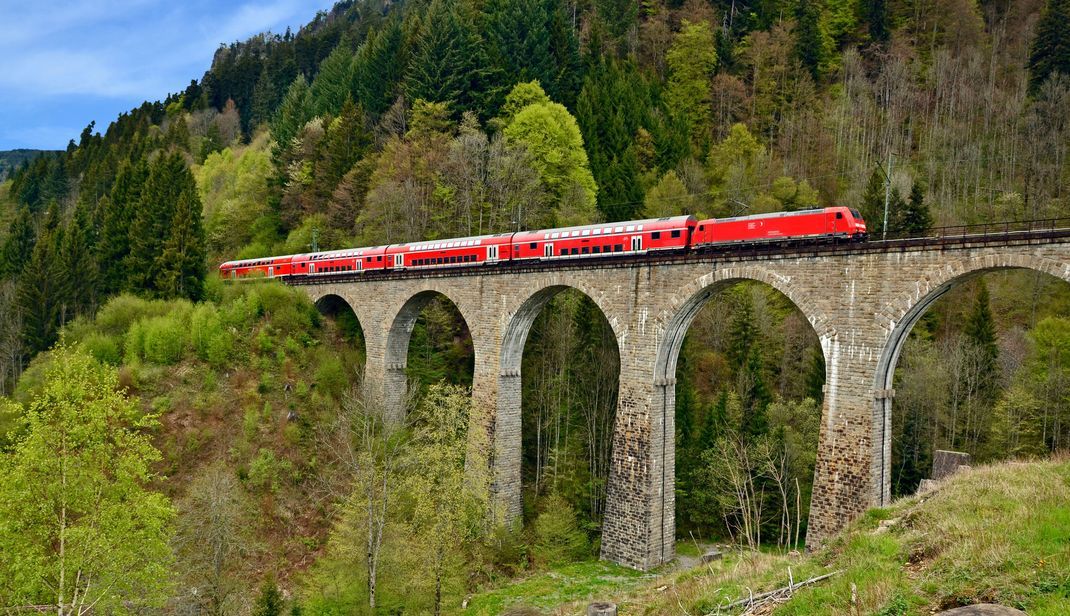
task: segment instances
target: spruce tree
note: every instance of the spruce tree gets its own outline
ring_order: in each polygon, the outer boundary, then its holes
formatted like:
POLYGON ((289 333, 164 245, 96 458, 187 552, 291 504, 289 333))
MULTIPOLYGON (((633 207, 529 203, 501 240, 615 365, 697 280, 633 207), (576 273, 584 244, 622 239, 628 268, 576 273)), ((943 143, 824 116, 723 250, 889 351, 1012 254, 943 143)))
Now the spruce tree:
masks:
POLYGON ((0 275, 4 278, 13 278, 18 276, 26 266, 32 255, 37 238, 34 226, 33 216, 28 207, 20 207, 0 250, 0 275))
POLYGON ((1036 33, 1032 45, 1028 65, 1030 73, 1030 92, 1035 95, 1043 83, 1054 73, 1061 73, 1070 78, 1070 0, 1048 0, 1036 29, 1036 33))
POLYGON ((496 70, 493 75, 494 98, 500 104, 506 94, 515 84, 537 80, 553 99, 557 97, 557 77, 556 62, 550 48, 550 33, 549 29, 551 4, 544 0, 491 0, 484 6, 488 58, 496 70))
POLYGON ((353 61, 351 91, 354 98, 366 111, 376 117, 387 111, 397 98, 399 85, 402 81, 405 64, 404 49, 404 37, 400 22, 395 19, 390 21, 379 30, 372 33, 358 49, 353 61))
POLYGON ((155 279, 152 284, 159 296, 167 298, 186 298, 194 301, 201 299, 203 292, 203 283, 206 272, 206 252, 203 228, 201 222, 201 203, 196 192, 184 192, 178 196, 174 216, 170 225, 170 234, 154 264, 155 279))
POLYGON ((27 266, 18 280, 17 295, 23 319, 23 336, 26 350, 29 356, 50 348, 58 337, 61 315, 61 298, 63 282, 62 270, 57 253, 57 247, 62 235, 54 229, 43 232, 38 238, 27 266))
POLYGON ((336 115, 350 95, 352 77, 353 53, 344 40, 324 59, 310 87, 314 115, 336 115))
POLYGON ((888 41, 891 33, 890 30, 887 0, 863 0, 861 4, 861 10, 864 23, 866 24, 870 41, 875 43, 882 44, 888 41))
POLYGON ((750 348, 745 366, 739 378, 741 386, 742 415, 740 429, 740 434, 745 438, 756 438, 767 434, 769 430, 767 414, 767 408, 772 400, 772 395, 765 383, 763 365, 759 346, 755 345, 750 348))
POLYGON ((797 29, 796 34, 796 56, 802 64, 810 73, 815 81, 819 81, 826 56, 825 41, 820 22, 821 16, 821 9, 816 0, 799 0, 796 10, 797 29))
POLYGON ((978 354, 977 365, 979 380, 977 391, 987 402, 992 402, 998 393, 999 381, 998 365, 999 353, 996 330, 990 306, 990 296, 986 284, 981 280, 972 309, 967 317, 964 330, 967 339, 978 354))
POLYGON ((466 6, 461 3, 451 3, 444 0, 433 0, 424 18, 421 32, 413 47, 413 53, 405 80, 405 92, 410 101, 421 99, 431 102, 448 103, 453 114, 457 116, 464 111, 474 111, 484 115, 490 110, 481 105, 488 85, 486 79, 490 64, 486 60, 484 44, 466 6))
POLYGON ((313 116, 312 99, 308 84, 304 76, 299 74, 290 85, 277 111, 271 124, 271 133, 275 141, 275 156, 288 149, 293 139, 313 116))
POLYGON ((149 172, 148 165, 143 158, 134 162, 123 162, 109 195, 102 198, 98 205, 98 216, 100 220, 99 236, 95 248, 96 260, 99 265, 99 292, 105 296, 116 293, 127 287, 126 261, 130 250, 130 230, 136 209, 149 172))
POLYGON ((157 284, 163 280, 161 266, 164 262, 159 259, 165 244, 172 235, 176 209, 182 199, 188 199, 184 204, 199 203, 194 180, 181 154, 174 153, 162 156, 152 163, 144 188, 135 207, 133 222, 130 227, 130 251, 125 263, 128 276, 128 286, 131 290, 152 293, 159 291, 157 284))
POLYGON ((327 196, 343 177, 364 154, 372 144, 372 134, 368 131, 366 117, 362 109, 353 103, 352 99, 347 98, 341 109, 339 116, 330 124, 326 138, 326 148, 316 180, 323 188, 327 196))
POLYGON ((909 199, 905 204, 899 216, 899 229, 905 237, 922 237, 932 228, 933 220, 928 206, 925 202, 923 190, 919 182, 915 182, 912 187, 909 199))
POLYGON ((77 207, 63 234, 63 241, 59 248, 59 266, 62 277, 61 291, 63 308, 63 322, 68 321, 76 316, 89 314, 95 306, 98 281, 97 265, 93 250, 89 213, 82 207, 77 207))
POLYGON ((875 168, 871 174, 862 197, 862 202, 859 209, 866 223, 868 236, 872 238, 880 238, 883 230, 883 217, 885 194, 885 180, 881 169, 875 168))

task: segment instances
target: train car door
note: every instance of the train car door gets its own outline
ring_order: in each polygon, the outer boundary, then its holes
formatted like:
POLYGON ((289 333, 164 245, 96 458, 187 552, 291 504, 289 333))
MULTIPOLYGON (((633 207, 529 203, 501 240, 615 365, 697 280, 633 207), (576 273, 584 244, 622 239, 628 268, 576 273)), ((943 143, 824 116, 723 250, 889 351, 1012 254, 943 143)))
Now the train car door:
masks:
POLYGON ((268 270, 268 277, 272 279, 275 275, 274 271, 274 267, 273 265, 269 265, 268 270))
POLYGON ((404 254, 394 254, 394 268, 404 268, 404 254))
POLYGON ((631 250, 637 252, 642 250, 642 236, 631 236, 631 250))
POLYGON ((355 260, 355 268, 357 272, 362 272, 363 270, 363 259, 359 257, 355 260))
POLYGON ((493 245, 488 247, 487 252, 487 261, 497 261, 499 257, 499 246, 493 245))
POLYGON ((310 262, 308 268, 309 266, 309 274, 315 274, 316 272, 316 264, 312 262, 310 262))
POLYGON ((553 256, 553 243, 545 243, 544 246, 544 257, 548 258, 553 256))

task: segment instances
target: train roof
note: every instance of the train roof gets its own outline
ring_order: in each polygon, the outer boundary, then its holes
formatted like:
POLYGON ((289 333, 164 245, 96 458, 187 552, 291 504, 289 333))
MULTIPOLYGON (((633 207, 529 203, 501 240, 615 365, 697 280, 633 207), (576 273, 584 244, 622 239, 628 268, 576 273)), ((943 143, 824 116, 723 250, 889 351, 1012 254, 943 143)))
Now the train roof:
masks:
POLYGON ((384 250, 388 247, 380 244, 380 246, 348 248, 326 251, 293 255, 294 258, 300 258, 311 261, 334 258, 338 258, 354 256, 362 256, 366 253, 378 250, 384 250))
MULTIPOLYGON (((491 234, 458 238, 446 238, 435 240, 412 242, 405 243, 397 245, 399 249, 412 251, 415 250, 424 250, 440 248, 451 248, 469 246, 478 246, 483 244, 487 240, 506 240, 511 237, 514 233, 500 233, 498 234, 491 234)), ((504 243, 500 241, 495 243, 504 243)))
POLYGON ((689 215, 681 215, 683 216, 666 217, 638 220, 623 221, 546 229, 521 232, 516 235, 528 237, 536 235, 540 236, 551 233, 558 233, 562 234, 576 232, 621 228, 621 232, 629 227, 637 228, 641 226, 647 230, 651 229, 674 228, 685 225, 689 222, 697 222, 696 217, 689 215))
POLYGON ((228 261, 221 264, 220 267, 241 267, 262 264, 269 264, 274 263, 281 259, 289 259, 294 255, 283 255, 281 256, 267 256, 263 257, 228 261))

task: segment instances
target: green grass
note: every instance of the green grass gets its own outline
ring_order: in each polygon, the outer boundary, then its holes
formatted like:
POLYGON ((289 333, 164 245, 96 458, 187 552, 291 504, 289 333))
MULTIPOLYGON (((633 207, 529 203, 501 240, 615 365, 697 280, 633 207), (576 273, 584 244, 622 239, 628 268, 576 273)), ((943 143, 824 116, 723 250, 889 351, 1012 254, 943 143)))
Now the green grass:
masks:
MULTIPOLYGON (((582 613, 586 601, 599 599, 616 601, 622 614, 708 613, 739 598, 788 585, 789 567, 795 583, 830 571, 843 571, 838 576, 797 591, 791 600, 777 606, 773 614, 800 616, 872 614, 883 616, 924 615, 936 610, 982 602, 999 603, 1024 610, 1031 615, 1049 616, 1070 614, 1070 460, 990 465, 962 473, 928 495, 903 499, 886 508, 871 510, 818 553, 791 556, 773 553, 728 553, 722 561, 684 571, 670 571, 647 576, 607 564, 583 563, 539 574, 510 586, 474 596, 468 614, 494 614, 522 605, 557 614, 582 613)), ((694 546, 679 544, 678 552, 694 556, 694 546)))
POLYGON ((491 616, 522 607, 536 608, 542 611, 572 602, 601 600, 617 596, 623 589, 633 587, 650 577, 631 569, 604 562, 580 562, 552 568, 547 571, 538 573, 505 587, 478 594, 469 603, 468 608, 460 613, 491 616))

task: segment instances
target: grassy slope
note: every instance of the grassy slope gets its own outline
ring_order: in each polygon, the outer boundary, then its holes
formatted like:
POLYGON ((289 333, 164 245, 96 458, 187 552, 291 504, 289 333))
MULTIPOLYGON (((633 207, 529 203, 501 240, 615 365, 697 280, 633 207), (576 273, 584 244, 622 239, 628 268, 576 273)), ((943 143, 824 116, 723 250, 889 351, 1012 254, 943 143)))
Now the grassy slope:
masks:
POLYGON ((838 569, 840 576, 797 592, 791 600, 778 606, 773 613, 797 615, 876 614, 888 615, 929 614, 934 609, 989 601, 1017 607, 1037 616, 1070 614, 1070 460, 993 465, 962 473, 932 494, 902 499, 886 509, 874 509, 821 552, 800 556, 766 554, 732 555, 715 565, 651 577, 625 574, 610 566, 549 572, 507 589, 477 595, 470 603, 470 612, 484 614, 508 605, 530 605, 559 614, 580 613, 588 600, 615 599, 623 614, 709 613, 736 599, 787 585, 789 566, 795 582, 838 569), (567 585, 553 585, 555 577, 569 581, 567 585))
MULTIPOLYGON (((226 361, 216 366, 196 356, 188 339, 180 361, 165 366, 143 359, 131 361, 127 348, 132 324, 163 314, 182 314, 177 319, 184 330, 196 329, 181 302, 148 302, 125 297, 112 301, 126 307, 106 306, 96 320, 74 322, 63 334, 69 345, 97 339, 95 355, 111 347, 100 342, 100 336, 117 343, 124 360, 118 362, 121 380, 144 407, 159 411, 162 426, 154 441, 164 455, 159 470, 165 478, 160 488, 181 503, 192 480, 210 464, 220 462, 240 476, 246 497, 250 551, 234 573, 252 593, 263 575, 274 574, 285 589, 291 576, 313 562, 326 538, 334 499, 329 488, 339 479, 333 466, 323 457, 320 436, 338 404, 338 394, 363 360, 358 347, 344 339, 331 320, 316 318, 315 310, 302 293, 269 282, 229 287, 212 303, 224 316, 224 327, 234 335, 234 347, 226 361)), ((23 399, 34 388, 39 365, 19 384, 23 399)))

